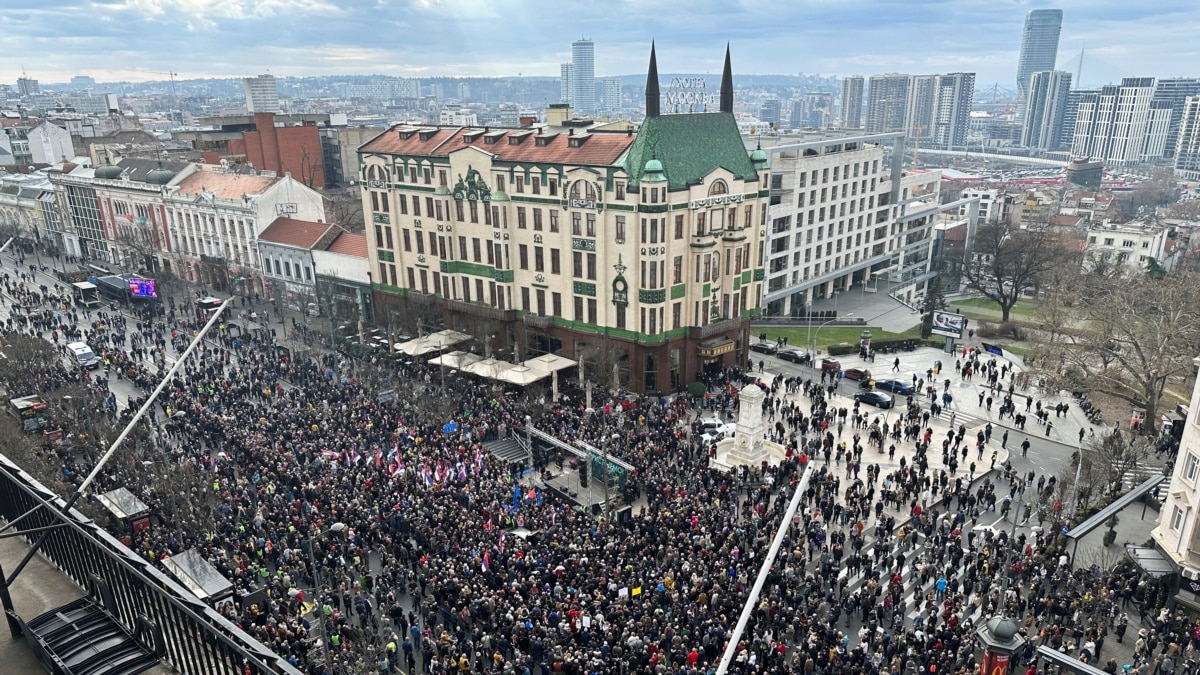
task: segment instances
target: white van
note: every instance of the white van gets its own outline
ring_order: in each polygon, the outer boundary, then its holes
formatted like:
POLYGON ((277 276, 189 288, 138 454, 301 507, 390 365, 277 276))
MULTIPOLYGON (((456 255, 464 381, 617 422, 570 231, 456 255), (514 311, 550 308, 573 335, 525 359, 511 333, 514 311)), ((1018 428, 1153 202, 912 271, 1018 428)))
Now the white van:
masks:
POLYGON ((97 369, 100 365, 100 361, 88 345, 82 342, 74 342, 67 345, 68 349, 80 367, 88 369, 97 369))

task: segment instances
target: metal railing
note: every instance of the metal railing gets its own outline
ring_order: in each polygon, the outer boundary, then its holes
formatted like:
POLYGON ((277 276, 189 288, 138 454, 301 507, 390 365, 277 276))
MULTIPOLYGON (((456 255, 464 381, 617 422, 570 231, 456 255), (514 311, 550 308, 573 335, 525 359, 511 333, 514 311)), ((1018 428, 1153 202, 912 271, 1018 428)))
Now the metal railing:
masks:
POLYGON ((19 519, 13 530, 30 533, 24 539, 34 538, 52 526, 39 553, 82 588, 88 588, 90 575, 94 574, 108 582, 115 600, 114 618, 132 632, 139 616, 146 616, 161 628, 166 645, 165 661, 178 672, 188 675, 302 675, 300 671, 232 623, 78 511, 62 512, 65 501, 4 456, 0 454, 0 517, 10 523, 19 519))

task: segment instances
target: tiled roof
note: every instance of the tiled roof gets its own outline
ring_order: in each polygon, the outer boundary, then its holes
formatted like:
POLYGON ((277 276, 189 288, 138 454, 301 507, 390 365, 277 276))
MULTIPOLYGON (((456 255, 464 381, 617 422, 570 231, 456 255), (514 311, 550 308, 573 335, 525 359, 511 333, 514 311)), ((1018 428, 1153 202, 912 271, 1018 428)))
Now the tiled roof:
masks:
POLYGON ((357 257, 365 259, 368 258, 368 244, 366 236, 362 234, 347 232, 341 232, 329 245, 325 250, 329 252, 357 257))
POLYGON ((131 181, 144 182, 148 173, 160 166, 177 174, 187 166, 187 162, 173 161, 160 162, 156 160, 131 158, 124 158, 116 163, 128 176, 131 181))
POLYGON ((209 171, 197 171, 178 183, 178 193, 185 195, 198 195, 204 192, 213 193, 217 198, 232 199, 239 199, 244 195, 261 195, 276 182, 282 179, 277 177, 209 171))
POLYGON ((262 233, 259 237, 260 241, 307 249, 314 248, 331 229, 341 229, 331 223, 317 222, 281 217, 273 221, 262 233))
POLYGON ((474 147, 496 156, 497 160, 509 162, 606 166, 615 164, 622 154, 634 141, 633 137, 624 133, 595 133, 579 132, 573 137, 564 131, 545 139, 540 145, 539 136, 526 130, 496 130, 485 135, 482 128, 444 127, 394 127, 361 147, 360 152, 367 154, 371 153, 447 157, 451 153, 466 147, 474 147), (525 139, 518 144, 509 143, 509 135, 525 139), (583 142, 576 147, 570 144, 574 138, 583 142), (485 143, 485 136, 492 141, 485 143))
POLYGON ((662 162, 670 189, 680 189, 698 183, 715 168, 722 167, 745 180, 757 181, 757 173, 747 153, 734 116, 727 113, 691 113, 666 115, 646 118, 625 161, 625 168, 635 186, 640 180, 646 162, 655 157, 662 162))

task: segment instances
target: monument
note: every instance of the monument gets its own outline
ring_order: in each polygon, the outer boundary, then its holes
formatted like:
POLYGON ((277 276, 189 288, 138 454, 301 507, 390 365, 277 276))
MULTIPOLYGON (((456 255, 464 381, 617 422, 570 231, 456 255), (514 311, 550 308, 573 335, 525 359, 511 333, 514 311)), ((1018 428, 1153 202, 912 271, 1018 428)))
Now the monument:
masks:
POLYGON ((717 452, 712 462, 716 467, 731 468, 737 465, 760 467, 764 462, 775 463, 785 458, 786 454, 783 448, 779 444, 766 440, 766 428, 763 413, 764 391, 757 384, 751 383, 741 389, 738 398, 738 417, 734 437, 721 440, 717 445, 717 452))

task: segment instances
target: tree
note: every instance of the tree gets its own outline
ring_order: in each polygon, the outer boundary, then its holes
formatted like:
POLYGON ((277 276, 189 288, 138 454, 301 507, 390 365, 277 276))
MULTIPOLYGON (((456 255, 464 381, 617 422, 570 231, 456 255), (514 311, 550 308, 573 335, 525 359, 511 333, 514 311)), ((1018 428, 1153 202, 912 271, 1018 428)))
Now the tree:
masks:
POLYGON ((327 190, 323 193, 326 199, 327 221, 334 223, 351 232, 361 233, 365 231, 365 224, 362 197, 357 186, 338 190, 327 190))
POLYGON ((1017 229, 1007 225, 987 225, 979 227, 972 252, 972 260, 966 264, 963 275, 968 286, 1000 306, 1003 321, 1009 321, 1012 309, 1026 292, 1036 289, 1044 283, 1050 272, 1073 263, 1076 258, 1059 235, 1050 228, 1017 229))
POLYGON ((921 339, 928 339, 932 334, 933 316, 934 312, 944 310, 946 306, 945 297, 940 276, 935 276, 929 283, 922 308, 923 314, 921 329, 921 339))
POLYGON ((1046 346, 1046 354, 1055 353, 1058 359, 1043 359, 1039 366, 1065 376, 1073 390, 1106 393, 1145 411, 1146 431, 1152 433, 1157 426, 1158 410, 1165 386, 1173 378, 1190 376, 1193 369, 1191 358, 1200 339, 1200 303, 1195 292, 1200 276, 1191 271, 1156 279, 1140 273, 1113 275, 1085 275, 1080 277, 1078 299, 1072 306, 1072 335, 1046 346))
POLYGON ((1152 455, 1153 447, 1147 439, 1116 429, 1111 434, 1089 437, 1083 445, 1083 466, 1081 472, 1081 481, 1088 485, 1099 495, 1118 496, 1125 480, 1138 466, 1145 465, 1152 455))
POLYGON ((1163 169, 1158 169, 1153 174, 1151 178, 1138 184, 1134 187, 1129 201, 1130 213, 1137 216, 1146 215, 1153 215, 1158 207, 1165 207, 1176 203, 1179 198, 1179 191, 1173 175, 1170 171, 1163 169))

